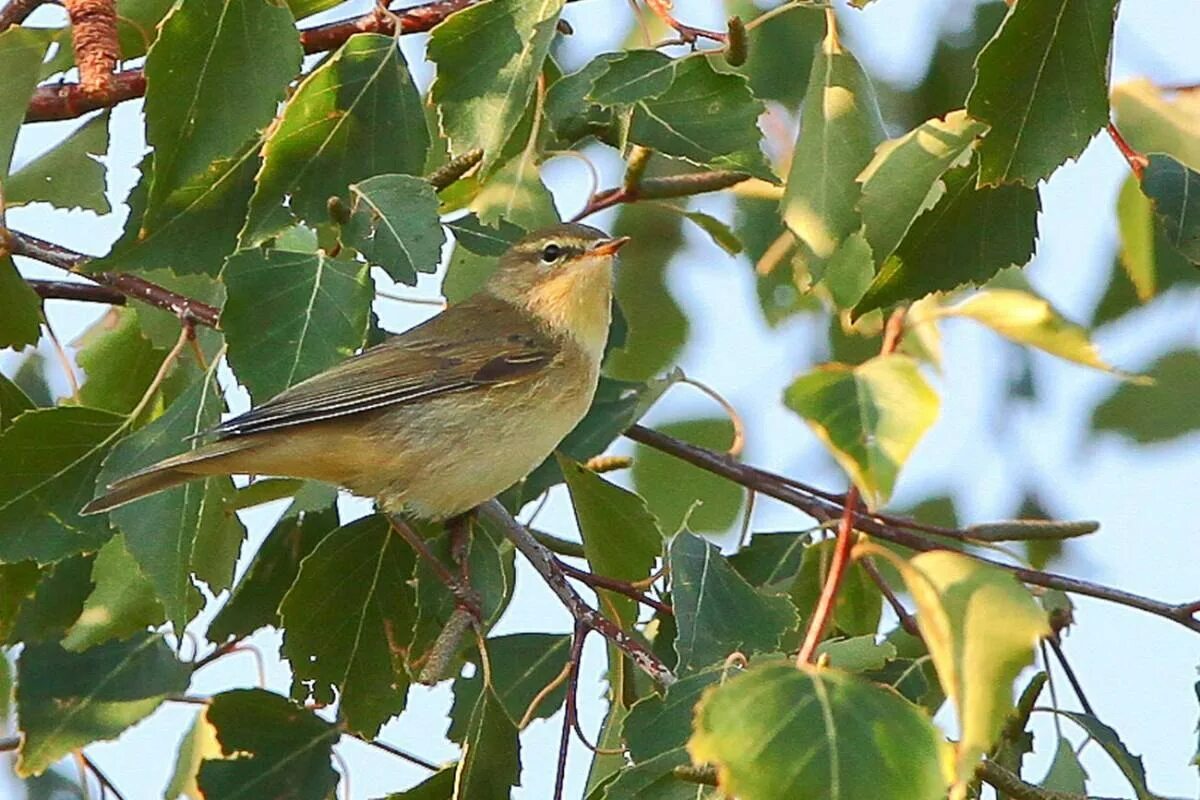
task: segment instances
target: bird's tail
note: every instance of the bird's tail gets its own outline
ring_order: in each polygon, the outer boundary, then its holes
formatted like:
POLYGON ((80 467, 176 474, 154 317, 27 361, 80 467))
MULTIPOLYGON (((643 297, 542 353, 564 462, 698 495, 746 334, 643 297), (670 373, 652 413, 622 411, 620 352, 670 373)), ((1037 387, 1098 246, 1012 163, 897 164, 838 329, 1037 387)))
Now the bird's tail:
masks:
POLYGON ((242 452, 251 446, 251 441, 235 439, 216 442, 164 460, 108 485, 106 493, 94 499, 81 509, 81 515, 97 514, 108 511, 138 499, 198 478, 240 471, 228 463, 230 457, 242 452))

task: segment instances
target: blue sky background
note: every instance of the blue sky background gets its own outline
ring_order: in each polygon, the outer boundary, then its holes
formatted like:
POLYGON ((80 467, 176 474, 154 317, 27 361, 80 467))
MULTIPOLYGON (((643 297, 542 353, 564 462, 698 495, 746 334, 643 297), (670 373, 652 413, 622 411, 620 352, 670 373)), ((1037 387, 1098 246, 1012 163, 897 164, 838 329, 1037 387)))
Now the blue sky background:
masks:
MULTIPOLYGON (((1037 354, 1033 358, 1037 400, 1027 406, 1002 405, 1011 346, 962 320, 943 327, 946 348, 941 419, 914 453, 900 481, 894 508, 949 493, 968 522, 1012 515, 1025 486, 1037 486, 1048 509, 1059 517, 1099 519, 1101 532, 1069 547, 1054 569, 1161 598, 1180 601, 1200 597, 1199 521, 1192 507, 1200 474, 1200 439, 1196 434, 1161 446, 1139 447, 1111 435, 1092 440, 1085 427, 1092 407, 1114 387, 1114 379, 1037 354)), ((671 289, 692 318, 720 321, 696 326, 680 362, 688 374, 720 390, 749 423, 745 460, 835 490, 845 481, 805 426, 779 402, 784 385, 809 366, 804 357, 826 334, 824 324, 801 317, 772 331, 761 319, 749 261, 728 256, 692 229, 668 272, 671 289)), ((1200 797, 1197 768, 1187 765, 1196 749, 1197 704, 1192 688, 1200 658, 1200 637, 1164 620, 1081 598, 1065 647, 1099 714, 1146 763, 1152 790, 1174 797, 1200 797)), ((1127 167, 1106 138, 1098 138, 1078 162, 1062 168, 1043 189, 1038 255, 1026 272, 1038 289, 1072 319, 1086 320, 1104 289, 1115 243, 1114 201, 1127 167)), ((846 42, 875 76, 900 84, 918 81, 941 27, 963 26, 970 19, 970 0, 879 0, 863 12, 838 5, 846 42)), ((1118 23, 1113 77, 1145 76, 1163 85, 1200 83, 1200 6, 1193 0, 1125 0, 1118 23)), ((169 705, 114 743, 96 744, 87 750, 129 798, 157 797, 173 768, 175 749, 196 708, 169 705)), ((1200 294, 1175 293, 1101 331, 1098 339, 1109 361, 1134 372, 1168 350, 1200 344, 1200 294)), ((448 686, 412 689, 408 710, 383 730, 382 739, 436 761, 453 759, 457 749, 443 738, 451 696, 448 686)), ((10 225, 91 254, 102 254, 119 233, 126 213, 123 205, 108 217, 25 208, 9 211, 10 225)), ((416 783, 425 771, 348 739, 337 748, 351 772, 341 797, 370 798, 416 783)), ((623 0, 588 0, 569 5, 565 15, 577 31, 566 51, 576 59, 621 45, 633 21, 623 0)), ((516 598, 496 633, 570 630, 570 618, 522 564, 516 598)), ((137 101, 114 111, 108 192, 115 207, 126 197, 141 150, 137 101)), ((533 723, 524 735, 522 798, 550 797, 560 717, 533 723)), ((542 171, 565 216, 585 201, 589 180, 578 162, 558 158, 542 171)), ((252 657, 236 654, 197 674, 194 691, 200 695, 258 683, 252 657)), ((581 697, 584 728, 595 732, 602 718, 603 645, 594 636, 586 652, 581 697)), ((1130 797, 1128 785, 1094 744, 1082 751, 1092 794, 1130 797)), ((71 341, 103 312, 101 307, 51 300, 46 306, 61 340, 71 341)), ((715 412, 702 395, 677 387, 651 412, 650 424, 715 412)), ((17 166, 56 142, 78 123, 41 124, 24 132, 17 149, 17 166)), ((765 501, 756 510, 754 530, 794 529, 808 522, 788 507, 765 501)), ((376 306, 386 327, 401 331, 435 309, 380 299, 376 306)), ((290 673, 277 659, 278 635, 264 632, 253 640, 267 657, 267 687, 286 693, 290 673)), ((1045 714, 1036 716, 1039 755, 1027 761, 1027 776, 1041 776, 1053 751, 1054 727, 1045 714)), ((676 15, 691 23, 721 27, 720 3, 676 0, 676 15)), ((556 493, 538 523, 549 530, 571 535, 575 527, 565 496, 556 493)), ((245 514, 251 535, 242 566, 283 508, 277 503, 245 514)), ((591 755, 576 742, 569 765, 568 798, 580 795, 591 755)), ((422 60, 425 36, 408 36, 402 46, 422 86, 432 77, 422 60)), ((619 179, 622 165, 612 153, 591 152, 606 187, 619 179)), ((730 220, 730 199, 712 196, 696 206, 730 220)), ((56 270, 24 262, 20 269, 31 277, 62 277, 56 270)), ((425 278, 409 296, 436 296, 437 278, 425 278)), ((12 375, 21 357, 2 352, 0 370, 12 375)), ((66 384, 51 361, 51 385, 65 393, 66 384)), ((365 512, 366 504, 346 497, 345 512, 365 512)), ((233 411, 245 409, 245 393, 230 394, 233 411)), ((1060 675, 1059 698, 1073 708, 1060 675)), ((49 20, 59 9, 44 9, 35 20, 49 20)), ((611 212, 592 221, 610 226, 611 212)), ((10 792, 0 775, 0 797, 10 792)))

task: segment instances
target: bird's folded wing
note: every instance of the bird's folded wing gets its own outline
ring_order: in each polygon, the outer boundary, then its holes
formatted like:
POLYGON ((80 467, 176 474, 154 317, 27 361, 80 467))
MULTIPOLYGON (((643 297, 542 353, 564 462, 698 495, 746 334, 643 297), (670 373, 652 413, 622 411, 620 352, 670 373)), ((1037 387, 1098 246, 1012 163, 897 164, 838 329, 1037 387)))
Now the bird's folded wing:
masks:
POLYGON ((485 297, 453 306, 423 324, 363 352, 334 367, 293 386, 259 406, 222 423, 214 432, 223 438, 280 429, 422 400, 430 397, 485 388, 528 379, 552 361, 559 352, 559 344, 505 302, 485 297))

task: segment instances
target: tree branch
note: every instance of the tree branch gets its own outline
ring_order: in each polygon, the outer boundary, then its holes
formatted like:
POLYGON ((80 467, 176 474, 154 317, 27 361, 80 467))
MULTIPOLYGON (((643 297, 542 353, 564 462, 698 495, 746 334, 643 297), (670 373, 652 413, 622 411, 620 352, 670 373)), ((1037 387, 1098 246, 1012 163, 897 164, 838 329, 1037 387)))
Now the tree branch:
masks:
POLYGON ((35 10, 40 6, 50 1, 48 0, 10 0, 0 11, 0 33, 13 26, 21 23, 35 10))
MULTIPOLYGON (((453 13, 472 4, 473 0, 435 0, 422 5, 385 12, 377 8, 372 13, 299 31, 301 45, 305 53, 310 54, 334 50, 357 33, 380 33, 386 35, 405 34, 428 31, 453 13)), ((83 82, 41 87, 34 94, 28 107, 25 120, 31 122, 74 118, 97 109, 111 106, 142 96, 147 88, 143 69, 136 68, 113 74, 109 91, 102 95, 90 93, 83 82)), ((22 4, 22 0, 17 0, 12 5, 22 4)))
POLYGON ((1146 156, 1133 148, 1122 135, 1114 123, 1108 122, 1106 129, 1108 134, 1128 164, 1135 177, 1140 181, 1145 169, 1149 162, 1146 156))
POLYGON ((602 634, 627 656, 640 669, 661 686, 670 686, 677 678, 656 655, 619 627, 589 606, 570 584, 568 577, 553 554, 536 540, 498 501, 492 500, 478 507, 478 513, 500 527, 517 548, 526 558, 577 621, 602 634))

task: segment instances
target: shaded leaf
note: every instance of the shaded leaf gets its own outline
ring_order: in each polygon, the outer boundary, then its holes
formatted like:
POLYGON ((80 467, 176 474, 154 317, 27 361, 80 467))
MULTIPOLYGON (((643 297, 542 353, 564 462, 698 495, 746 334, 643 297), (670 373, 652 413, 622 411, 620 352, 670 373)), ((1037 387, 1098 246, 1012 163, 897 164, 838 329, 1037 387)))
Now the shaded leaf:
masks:
POLYGON ((855 316, 907 300, 915 300, 933 291, 947 291, 967 283, 981 284, 1005 267, 1024 264, 1031 258, 1037 234, 1036 222, 1040 204, 1036 191, 1018 186, 976 189, 976 169, 971 165, 950 170, 944 174, 945 192, 933 207, 916 218, 895 251, 884 262, 863 298, 854 309, 855 316))
POLYGON ((305 253, 255 249, 241 251, 229 259, 223 278, 230 294, 221 314, 221 326, 227 335, 229 365, 257 401, 265 400, 304 379, 333 366, 363 346, 374 292, 367 264, 327 257, 324 253, 305 253))
POLYGON ((739 575, 715 546, 684 529, 670 541, 668 556, 671 578, 671 596, 678 633, 674 644, 678 657, 678 669, 681 673, 720 661, 735 651, 746 654, 772 652, 778 649, 783 636, 796 626, 798 620, 795 609, 786 597, 763 594, 756 590, 739 575))
POLYGON ((349 729, 372 739, 386 721, 404 709, 409 681, 402 653, 414 620, 413 589, 409 583, 414 567, 414 554, 382 516, 376 515, 354 521, 327 535, 302 562, 298 577, 283 599, 279 609, 284 629, 283 652, 293 666, 293 696, 302 700, 307 694, 325 705, 332 702, 337 687, 340 713, 349 729))
POLYGON ((442 768, 420 783, 407 790, 390 794, 380 800, 446 800, 454 796, 456 765, 452 765, 442 768))
POLYGON ((527 233, 525 229, 502 218, 498 219, 495 226, 484 224, 475 213, 471 213, 456 220, 445 223, 446 227, 453 233, 456 243, 475 255, 490 257, 499 257, 514 243, 527 233))
MULTIPOLYGON (((861 564, 855 561, 846 568, 835 603, 832 621, 835 628, 847 636, 862 636, 875 634, 881 619, 883 598, 875 584, 861 564)), ((834 548, 833 540, 825 540, 805 548, 799 571, 789 593, 795 607, 807 616, 814 612, 822 588, 827 578, 834 548)))
POLYGON ((764 800, 783 797, 825 798, 860 797, 886 797, 898 800, 933 800, 944 797, 946 788, 938 765, 942 739, 926 715, 893 693, 833 669, 799 669, 785 662, 752 669, 706 694, 698 708, 688 750, 696 763, 715 763, 721 790, 745 800, 764 800))
POLYGON ((430 142, 419 96, 394 38, 376 34, 356 34, 304 78, 290 99, 278 124, 272 129, 263 149, 263 159, 242 238, 242 245, 257 245, 291 225, 294 217, 312 223, 326 219, 326 203, 330 196, 346 197, 349 185, 385 173, 421 174, 430 142))
MULTIPOLYGON (((43 574, 38 565, 30 561, 22 561, 10 564, 0 564, 0 642, 9 642, 18 614, 26 600, 32 598, 43 574)), ((6 719, 7 714, 0 714, 0 724, 6 719)))
POLYGON ((26 394, 13 382, 2 374, 0 374, 0 434, 13 422, 17 416, 26 411, 34 408, 34 404, 26 394))
POLYGON ((86 376, 80 390, 80 401, 82 405, 124 414, 128 414, 138 405, 154 378, 166 354, 155 347, 142 333, 137 312, 130 308, 113 308, 71 344, 77 349, 75 360, 86 376))
POLYGON ((1087 795, 1086 783, 1088 775, 1079 760, 1071 743, 1064 738, 1059 738, 1056 745, 1054 758, 1045 777, 1040 783, 1041 787, 1048 790, 1074 793, 1080 795, 1087 795))
POLYGON ((6 206, 12 208, 34 202, 45 202, 61 209, 81 208, 107 215, 112 210, 105 193, 107 169, 104 163, 94 157, 107 155, 109 144, 108 124, 110 115, 106 111, 91 118, 56 145, 29 162, 10 176, 4 184, 4 199, 6 206))
POLYGON ((53 643, 26 645, 18 662, 18 690, 19 726, 23 735, 16 772, 23 776, 40 774, 73 750, 96 741, 112 739, 156 709, 168 695, 186 691, 191 673, 190 665, 180 663, 161 637, 143 633, 123 642, 110 643, 74 654, 53 643))
POLYGON ((62 640, 62 646, 67 650, 79 652, 115 639, 123 639, 162 623, 165 619, 165 613, 152 586, 125 545, 123 534, 116 534, 100 548, 92 565, 91 583, 95 586, 85 601, 81 612, 62 640))
POLYGON ((728 558, 729 564, 748 582, 756 588, 772 592, 788 592, 799 573, 804 555, 811 543, 810 537, 805 533, 780 532, 776 533, 756 533, 751 537, 749 545, 742 548, 728 558))
POLYGON ((1085 713, 1055 709, 1054 713, 1064 716, 1077 724, 1095 741, 1101 746, 1129 782, 1138 800, 1158 800, 1159 796, 1151 792, 1146 785, 1145 769, 1140 757, 1132 754, 1121 740, 1116 731, 1093 716, 1085 713))
POLYGON ((694 223, 710 237, 714 243, 727 253, 731 255, 736 255, 743 251, 742 244, 735 233, 726 223, 707 213, 696 211, 683 211, 682 215, 694 223))
MULTIPOLYGON (((649 447, 638 444, 635 449, 632 477, 634 486, 666 531, 676 531, 683 525, 696 532, 724 532, 739 518, 743 503, 743 489, 732 482, 649 447)), ((727 417, 684 420, 655 426, 661 433, 700 446, 722 451, 732 443, 733 426, 727 417)))
POLYGON ((18 350, 30 345, 36 345, 40 335, 41 311, 41 300, 31 287, 26 283, 17 270, 10 256, 0 254, 0 302, 4 309, 4 314, 0 316, 0 349, 11 347, 18 350))
POLYGON ((165 797, 177 799, 182 795, 189 800, 203 800, 197 781, 199 770, 204 760, 219 759, 221 755, 221 749, 214 726, 208 721, 205 711, 198 714, 180 744, 176 759, 175 767, 165 793, 165 797))
POLYGON ((439 109, 442 129, 449 141, 451 153, 458 154, 477 147, 485 151, 481 169, 486 174, 499 164, 498 156, 522 120, 549 49, 563 0, 487 0, 451 15, 432 31, 428 47, 429 58, 438 66, 438 75, 431 88, 431 98, 439 109))
POLYGON ((266 797, 294 800, 325 800, 335 794, 339 776, 331 766, 332 748, 340 735, 337 727, 283 697, 258 689, 240 689, 221 693, 213 697, 205 713, 206 721, 215 728, 223 757, 219 759, 203 759, 196 781, 205 800, 259 800, 266 797))
POLYGON ((207 635, 211 641, 221 642, 234 637, 245 637, 264 626, 280 627, 279 606, 288 590, 295 582, 302 562, 330 532, 339 527, 336 506, 336 489, 323 484, 305 483, 257 551, 250 565, 210 624, 207 635))
POLYGON ((471 715, 463 742, 463 753, 456 770, 454 799, 459 800, 509 800, 511 787, 519 784, 520 766, 518 729, 506 713, 502 704, 493 691, 488 689, 482 692, 471 715))
POLYGON ((955 770, 957 787, 971 780, 980 758, 991 749, 1013 707, 1012 684, 1019 672, 1033 661, 1035 643, 1050 632, 1047 617, 1029 593, 1012 575, 953 551, 939 550, 920 554, 905 562, 895 560, 917 607, 917 621, 945 693, 955 705, 961 732, 956 748, 955 770))
POLYGON ((1107 81, 1111 43, 1117 0, 1048 0, 1013 4, 999 31, 982 51, 976 61, 976 80, 967 99, 967 112, 992 126, 980 148, 980 186, 1019 182, 1029 187, 1046 178, 1068 158, 1076 158, 1109 118, 1107 81))
MULTIPOLYGON (((535 696, 560 674, 567 661, 571 645, 570 636, 540 633, 520 633, 486 639, 491 681, 491 689, 511 720, 521 721, 535 696)), ((483 670, 477 670, 470 678, 460 677, 453 682, 454 701, 450 714, 451 719, 446 738, 460 743, 466 734, 484 685, 483 670)), ((566 688, 564 683, 542 698, 531 719, 545 719, 553 715, 562 704, 566 688)))
POLYGON ((92 589, 91 576, 95 555, 76 555, 40 569, 38 582, 33 594, 21 599, 6 644, 58 641, 80 616, 86 599, 92 589))
POLYGON ((855 367, 839 364, 828 364, 796 379, 785 391, 784 402, 792 410, 803 417, 858 487, 869 504, 874 507, 886 501, 890 496, 900 469, 919 440, 936 418, 939 406, 939 397, 922 377, 914 360, 901 354, 876 357, 855 367))
POLYGON ((853 55, 842 47, 836 29, 830 28, 815 52, 799 130, 781 208, 784 221, 800 242, 807 264, 817 278, 821 276, 825 262, 831 258, 849 235, 860 228, 862 221, 858 207, 862 187, 855 180, 872 160, 876 147, 885 136, 871 82, 853 55))
POLYGON ((91 498, 101 462, 123 427, 124 417, 95 409, 66 406, 29 411, 21 415, 0 436, 0 562, 12 562, 31 559, 45 564, 71 555, 95 550, 112 535, 105 517, 81 517, 78 512, 91 498))
POLYGON ((425 180, 407 175, 378 175, 349 187, 352 199, 351 218, 342 228, 345 241, 361 253, 369 264, 380 266, 396 281, 409 285, 416 285, 417 273, 431 273, 437 270, 445 237, 438 220, 438 200, 432 186, 425 180))
POLYGON ((1145 373, 1152 383, 1143 384, 1123 383, 1092 412, 1091 427, 1098 431, 1115 431, 1142 444, 1166 441, 1189 434, 1200 427, 1200 410, 1194 401, 1200 388, 1200 355, 1191 349, 1172 352, 1158 359, 1145 373))
MULTIPOLYGON (((228 508, 234 490, 229 478, 221 476, 192 481, 139 499, 111 511, 108 516, 114 526, 125 534, 124 544, 152 585, 177 635, 198 607, 198 592, 191 580, 194 571, 217 592, 227 587, 232 579, 234 563, 246 530, 228 508), (212 536, 231 544, 225 551, 223 563, 203 570, 199 542, 212 536)), ((106 457, 96 485, 98 489, 180 452, 201 447, 201 442, 193 437, 217 425, 224 407, 216 381, 206 375, 195 381, 158 419, 118 443, 106 457)))
MULTIPOLYGON (((753 93, 761 99, 777 101, 790 108, 796 107, 802 98, 810 75, 810 62, 799 55, 811 53, 822 39, 825 29, 823 10, 797 4, 785 9, 779 5, 780 13, 748 32, 749 53, 747 61, 737 71, 748 76, 753 93)), ((750 20, 761 14, 761 8, 751 0, 737 0, 725 4, 730 15, 740 15, 743 20, 750 20)))
POLYGON ((1157 154, 1152 154, 1142 177, 1142 190, 1150 199, 1155 211, 1156 222, 1170 244, 1181 254, 1195 265, 1200 266, 1200 209, 1189 199, 1200 194, 1200 174, 1170 156, 1157 154))
POLYGON ((0 32, 0 74, 6 77, 0 85, 0 178, 6 178, 10 170, 10 163, 17 134, 24 120, 26 107, 39 79, 39 68, 47 45, 34 30, 17 25, 0 32))
POLYGON ((146 85, 145 108, 147 142, 154 150, 142 227, 155 229, 172 216, 181 204, 175 195, 193 193, 196 180, 241 151, 247 141, 271 121, 286 87, 300 69, 301 49, 291 12, 270 0, 221 0, 203 3, 178 3, 160 24, 158 36, 148 52, 145 65, 146 85))
POLYGON ((641 100, 657 97, 669 89, 675 76, 676 61, 656 50, 630 50, 622 53, 605 54, 606 70, 597 75, 586 98, 602 106, 610 106, 635 103, 641 100))
POLYGON ((175 4, 174 0, 117 0, 116 5, 119 43, 122 57, 127 60, 145 55, 158 33, 158 25, 175 4))

